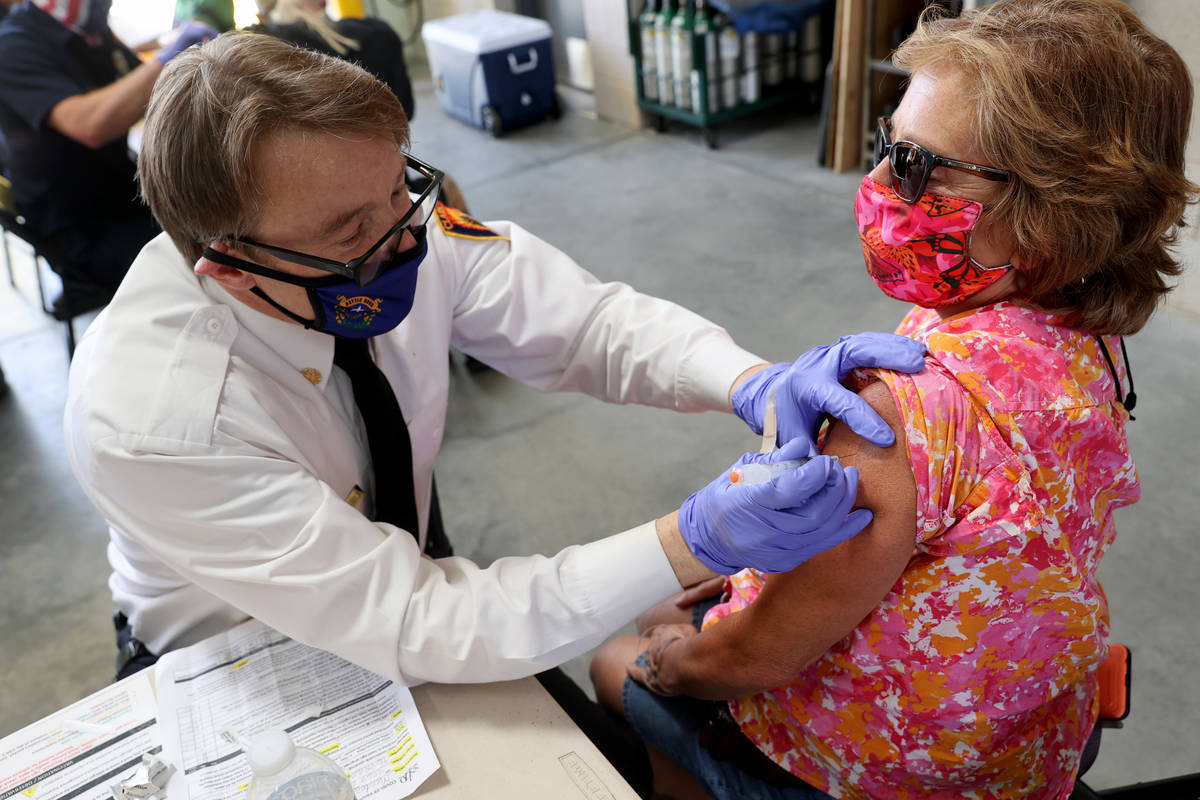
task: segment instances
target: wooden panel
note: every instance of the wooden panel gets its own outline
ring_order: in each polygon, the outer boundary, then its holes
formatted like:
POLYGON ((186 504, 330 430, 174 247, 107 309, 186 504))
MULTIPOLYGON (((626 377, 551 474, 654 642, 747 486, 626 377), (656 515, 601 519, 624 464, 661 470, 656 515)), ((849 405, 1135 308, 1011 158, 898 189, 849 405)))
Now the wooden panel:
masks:
POLYGON ((837 91, 835 95, 834 116, 835 139, 833 153, 833 168, 838 172, 844 172, 859 168, 862 161, 863 124, 862 119, 862 91, 866 61, 864 27, 867 0, 838 0, 839 48, 837 91))
POLYGON ((838 0, 834 21, 832 54, 827 78, 828 84, 826 90, 828 94, 827 104, 824 111, 826 127, 826 139, 822 166, 832 168, 834 164, 834 156, 837 138, 837 100, 840 88, 839 70, 841 47, 841 31, 843 26, 841 6, 844 0, 838 0))
POLYGON ((871 51, 868 56, 877 59, 886 59, 900 42, 895 40, 895 29, 902 26, 906 32, 912 29, 926 4, 923 0, 873 0, 874 8, 874 30, 871 35, 871 51))

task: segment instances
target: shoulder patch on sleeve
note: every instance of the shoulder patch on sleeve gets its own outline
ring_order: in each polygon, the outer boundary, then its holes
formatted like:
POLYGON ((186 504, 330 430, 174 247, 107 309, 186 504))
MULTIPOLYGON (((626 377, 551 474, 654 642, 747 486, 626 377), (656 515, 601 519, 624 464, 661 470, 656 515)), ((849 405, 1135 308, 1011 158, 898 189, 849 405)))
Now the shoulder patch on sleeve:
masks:
POLYGON ((508 241, 509 237, 501 236, 465 212, 439 202, 435 206, 435 215, 440 226, 445 234, 462 238, 488 240, 499 239, 508 241))

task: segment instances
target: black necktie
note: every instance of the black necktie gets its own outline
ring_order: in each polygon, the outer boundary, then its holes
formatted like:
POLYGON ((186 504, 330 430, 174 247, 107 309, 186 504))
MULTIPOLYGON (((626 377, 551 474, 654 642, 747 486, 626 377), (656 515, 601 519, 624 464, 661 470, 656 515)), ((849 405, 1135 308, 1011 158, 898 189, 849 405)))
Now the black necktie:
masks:
POLYGON ((373 465, 375 490, 375 520, 390 523, 408 531, 419 540, 419 529, 413 479, 412 453, 409 435, 399 404, 387 379, 371 358, 366 340, 336 337, 334 364, 344 370, 350 378, 355 402, 364 422, 373 465))

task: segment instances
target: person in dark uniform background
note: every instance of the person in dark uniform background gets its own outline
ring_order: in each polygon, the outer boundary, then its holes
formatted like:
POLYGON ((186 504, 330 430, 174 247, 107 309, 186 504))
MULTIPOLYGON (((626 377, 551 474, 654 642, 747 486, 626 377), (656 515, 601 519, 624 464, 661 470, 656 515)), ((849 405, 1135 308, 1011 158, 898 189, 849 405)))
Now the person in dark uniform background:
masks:
POLYGON ((325 0, 258 0, 260 25, 249 27, 249 31, 267 34, 307 49, 341 58, 358 64, 388 86, 399 100, 407 118, 411 121, 415 111, 412 86, 404 56, 403 42, 387 22, 374 17, 331 19, 325 14, 325 0))
POLYGON ((64 288, 103 299, 114 291, 136 254, 160 230, 145 205, 138 199, 134 165, 125 139, 130 128, 143 116, 152 88, 164 64, 189 46, 217 35, 209 26, 193 21, 179 28, 173 42, 144 63, 115 36, 106 22, 111 0, 85 0, 81 4, 60 0, 29 0, 14 7, 0 25, 0 131, 9 151, 5 169, 13 185, 13 201, 32 232, 55 247, 54 267, 64 277, 64 288))

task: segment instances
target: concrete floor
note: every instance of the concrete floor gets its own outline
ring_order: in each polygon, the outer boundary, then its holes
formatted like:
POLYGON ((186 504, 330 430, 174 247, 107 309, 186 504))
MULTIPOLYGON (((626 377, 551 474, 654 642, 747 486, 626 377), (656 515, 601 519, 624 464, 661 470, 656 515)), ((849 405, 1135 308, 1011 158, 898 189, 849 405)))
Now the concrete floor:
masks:
MULTIPOLYGON (((880 294, 865 274, 852 220, 852 198, 861 176, 835 174, 815 166, 816 120, 769 116, 725 131, 718 152, 709 152, 695 132, 675 128, 665 135, 633 131, 595 119, 586 96, 570 95, 566 117, 495 141, 440 114, 427 83, 420 84, 412 151, 454 174, 479 218, 511 218, 559 246, 601 278, 626 281, 649 293, 665 295, 726 326, 741 344, 769 359, 784 359, 846 333, 894 327, 904 308, 880 294)), ((659 410, 612 407, 578 395, 541 395, 495 373, 471 374, 460 368, 453 384, 447 440, 437 468, 447 527, 460 553, 484 563, 504 554, 546 553, 665 514, 756 442, 737 419, 716 414, 682 416, 659 410)), ((19 294, 0 281, 0 361, 12 389, 0 403, 0 450, 7 455, 0 479, 0 586, 5 612, 0 620, 0 737, 102 686, 111 676, 113 655, 105 527, 78 489, 63 456, 61 424, 67 365, 62 329, 30 305, 32 271, 27 255, 18 261, 19 294)), ((1199 394, 1200 318, 1167 308, 1129 346, 1140 403, 1130 433, 1143 481, 1143 501, 1119 514, 1120 536, 1101 569, 1112 607, 1113 634, 1135 653, 1133 712, 1124 730, 1109 733, 1089 782, 1098 789, 1199 770, 1200 701, 1190 671, 1200 660, 1196 533, 1200 502, 1194 398, 1199 394)), ((586 657, 567 667, 586 686, 586 657)))

